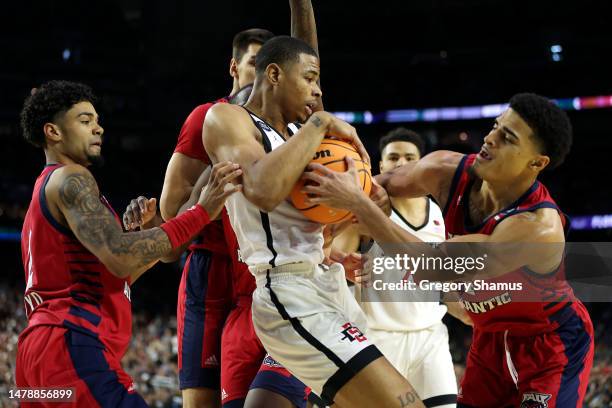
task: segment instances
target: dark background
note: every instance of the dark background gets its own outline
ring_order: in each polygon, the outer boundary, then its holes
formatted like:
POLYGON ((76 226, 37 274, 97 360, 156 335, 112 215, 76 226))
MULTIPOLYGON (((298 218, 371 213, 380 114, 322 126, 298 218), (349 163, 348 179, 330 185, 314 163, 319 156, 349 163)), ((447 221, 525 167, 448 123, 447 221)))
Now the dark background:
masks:
MULTIPOLYGON (((17 119, 24 99, 32 88, 49 79, 79 80, 92 86, 101 99, 97 106, 106 131, 104 149, 107 165, 95 173, 101 189, 120 214, 130 199, 140 195, 159 197, 165 169, 182 122, 195 106, 225 95, 232 89, 228 70, 233 34, 250 27, 265 27, 280 35, 290 33, 288 1, 120 1, 3 1, 0 17, 0 146, 0 228, 19 231, 24 210, 29 202, 32 186, 44 163, 43 153, 22 141, 17 119), (63 56, 65 50, 70 50, 69 59, 63 56)), ((560 1, 438 0, 373 2, 337 1, 313 1, 318 25, 324 99, 327 111, 366 110, 377 112, 388 109, 475 105, 506 102, 516 92, 531 91, 555 98, 612 94, 612 32, 608 18, 612 15, 612 1, 560 1), (550 47, 553 43, 563 46, 562 61, 553 62, 550 47)), ((608 158, 612 145, 611 109, 570 111, 576 134, 572 152, 563 167, 542 177, 563 210, 571 215, 612 213, 608 158)), ((491 125, 492 119, 466 121, 407 124, 427 137, 431 147, 475 151, 491 125), (470 136, 464 143, 457 136, 463 131, 470 136)), ((376 161, 377 139, 396 124, 359 125, 357 129, 376 161)), ((161 272, 147 274, 138 285, 163 287, 167 281, 179 282, 175 267, 155 267, 161 272)), ((2 256, 17 260, 17 272, 1 278, 22 282, 18 245, 4 242, 2 256)), ((573 232, 570 241, 609 241, 612 230, 573 232)), ((159 289, 175 302, 175 292, 159 289)))

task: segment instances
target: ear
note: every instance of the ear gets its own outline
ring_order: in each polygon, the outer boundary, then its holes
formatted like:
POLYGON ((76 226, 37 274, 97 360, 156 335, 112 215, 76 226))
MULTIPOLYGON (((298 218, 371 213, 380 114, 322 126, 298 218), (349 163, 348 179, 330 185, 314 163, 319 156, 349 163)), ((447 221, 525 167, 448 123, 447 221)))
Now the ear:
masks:
POLYGON ((279 65, 275 63, 270 63, 266 68, 266 76, 269 82, 273 85, 278 85, 279 82, 283 75, 283 73, 282 69, 279 65))
POLYGON ((530 168, 535 171, 540 172, 550 163, 550 159, 548 156, 544 155, 540 155, 530 161, 529 166, 530 168))
POLYGON ((49 141, 54 142, 58 142, 62 140, 62 135, 61 131, 57 125, 49 122, 48 122, 44 124, 43 129, 45 136, 45 138, 49 141))
POLYGON ((238 73, 237 66, 238 65, 237 61, 233 58, 231 58, 230 62, 229 73, 231 77, 236 78, 238 77, 238 73))
POLYGON ((383 160, 379 161, 379 173, 382 173, 382 161, 383 160))

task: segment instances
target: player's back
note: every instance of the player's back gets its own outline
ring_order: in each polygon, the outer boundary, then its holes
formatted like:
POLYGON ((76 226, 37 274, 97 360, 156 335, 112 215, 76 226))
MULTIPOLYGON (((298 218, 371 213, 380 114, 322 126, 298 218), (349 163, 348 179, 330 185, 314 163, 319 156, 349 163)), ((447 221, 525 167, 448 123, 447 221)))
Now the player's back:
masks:
MULTIPOLYGON (((120 359, 126 350, 131 334, 131 313, 129 280, 117 278, 101 263, 99 259, 83 246, 69 229, 58 222, 49 211, 45 194, 45 188, 50 177, 61 165, 53 165, 45 167, 35 184, 31 202, 26 215, 22 231, 22 257, 25 271, 26 287, 24 298, 28 324, 21 336, 26 336, 37 326, 41 325, 66 327, 100 339, 111 353, 120 359)), ((100 200, 112 212, 106 200, 101 195, 100 200)))

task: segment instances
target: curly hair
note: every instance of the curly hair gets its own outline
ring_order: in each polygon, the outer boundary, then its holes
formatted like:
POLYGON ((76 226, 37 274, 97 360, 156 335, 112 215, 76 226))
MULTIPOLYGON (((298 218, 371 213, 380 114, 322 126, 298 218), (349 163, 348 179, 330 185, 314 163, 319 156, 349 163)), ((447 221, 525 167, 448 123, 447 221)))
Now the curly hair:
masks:
POLYGON ((381 155, 384 149, 388 144, 399 141, 404 142, 408 142, 414 144, 417 148, 421 157, 425 154, 426 147, 426 143, 422 136, 415 132, 404 127, 399 127, 392 130, 380 139, 379 144, 379 151, 381 155))
POLYGON ((541 146, 542 152, 550 158, 550 162, 547 168, 552 170, 562 164, 565 158, 569 152, 572 144, 572 126, 566 113, 552 101, 542 96, 531 93, 521 93, 513 96, 510 101, 509 105, 528 125, 534 133, 534 136, 541 146))
POLYGON ((80 102, 88 102, 95 103, 95 97, 92 90, 89 86, 79 83, 67 81, 55 80, 44 83, 38 88, 33 90, 31 95, 25 101, 20 116, 20 122, 24 138, 30 143, 37 147, 45 147, 46 143, 45 136, 43 132, 44 123, 52 122, 58 119, 58 115, 62 115, 74 105, 80 102))

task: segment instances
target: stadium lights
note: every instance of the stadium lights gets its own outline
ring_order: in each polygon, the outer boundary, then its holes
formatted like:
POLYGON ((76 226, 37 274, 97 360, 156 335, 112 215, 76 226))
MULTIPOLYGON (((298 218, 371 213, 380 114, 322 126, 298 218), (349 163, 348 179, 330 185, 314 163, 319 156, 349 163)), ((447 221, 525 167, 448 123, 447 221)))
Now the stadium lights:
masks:
MULTIPOLYGON (((445 107, 421 109, 408 109, 392 110, 376 113, 369 111, 357 112, 344 111, 333 113, 339 118, 353 124, 392 123, 404 123, 450 121, 470 120, 490 118, 494 118, 507 109, 508 104, 490 104, 488 105, 457 107, 445 107)), ((553 99, 562 109, 567 111, 606 108, 612 107, 612 95, 605 95, 603 96, 580 97, 557 99, 553 99)))

